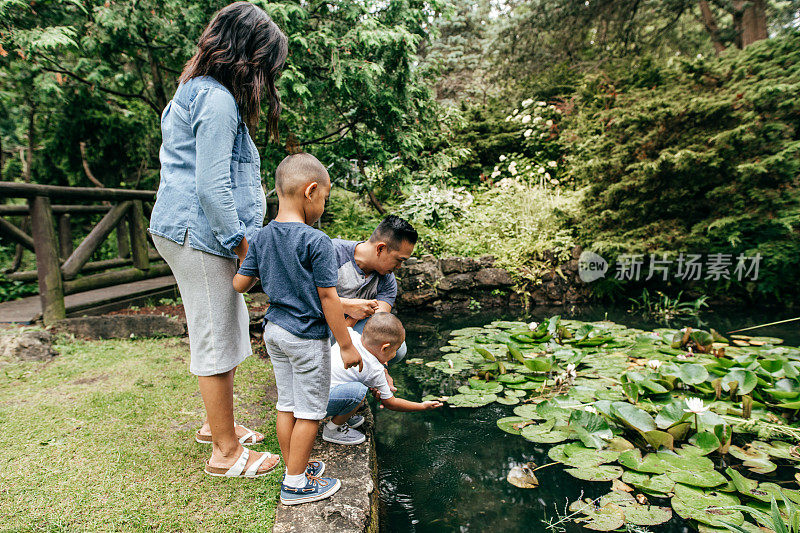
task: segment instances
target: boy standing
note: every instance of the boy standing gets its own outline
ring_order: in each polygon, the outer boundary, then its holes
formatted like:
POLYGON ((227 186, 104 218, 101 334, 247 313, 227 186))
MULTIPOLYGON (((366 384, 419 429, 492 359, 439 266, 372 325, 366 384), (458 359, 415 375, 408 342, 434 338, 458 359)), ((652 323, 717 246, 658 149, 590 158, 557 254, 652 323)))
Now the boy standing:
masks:
POLYGON ((322 215, 331 187, 329 176, 324 166, 310 154, 301 153, 287 156, 276 169, 276 185, 279 201, 278 216, 255 235, 233 283, 237 291, 246 292, 260 279, 265 293, 269 296, 270 304, 265 316, 264 338, 273 366, 278 392, 276 428, 280 447, 286 466, 286 474, 281 487, 281 502, 287 506, 328 498, 341 487, 338 479, 320 477, 326 467, 321 461, 308 462, 321 419, 325 417, 330 379, 330 346, 328 326, 341 347, 342 360, 347 368, 364 365, 347 332, 342 306, 336 292, 337 266, 332 240, 322 232, 311 227, 322 215))
POLYGON ((330 396, 327 407, 327 415, 333 418, 323 427, 323 440, 340 444, 359 444, 365 440, 365 436, 354 428, 363 424, 363 417, 354 414, 363 402, 369 389, 375 389, 383 407, 397 411, 419 411, 441 407, 442 403, 437 401, 415 402, 396 397, 391 390, 384 371, 384 365, 395 356, 396 352, 405 340, 405 331, 401 322, 396 316, 386 312, 377 312, 367 320, 362 334, 350 329, 353 344, 362 356, 363 368, 348 368, 345 364, 338 345, 333 347, 331 353, 331 385, 330 396))

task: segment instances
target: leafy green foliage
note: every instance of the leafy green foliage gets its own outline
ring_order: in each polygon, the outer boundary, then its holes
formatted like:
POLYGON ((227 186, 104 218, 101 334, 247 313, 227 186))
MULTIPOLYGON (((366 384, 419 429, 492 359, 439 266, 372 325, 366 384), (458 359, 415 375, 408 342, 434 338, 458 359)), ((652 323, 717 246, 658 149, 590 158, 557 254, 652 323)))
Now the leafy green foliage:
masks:
POLYGON ((800 211, 796 178, 800 170, 800 148, 796 99, 787 96, 800 88, 800 33, 757 43, 740 52, 731 52, 720 60, 675 61, 661 68, 661 82, 650 87, 622 89, 598 76, 588 76, 574 100, 576 112, 565 120, 562 137, 574 143, 566 158, 574 179, 588 188, 582 206, 579 238, 594 249, 611 253, 623 251, 696 251, 763 257, 758 280, 741 285, 724 279, 713 288, 742 293, 782 296, 798 293, 797 279, 789 279, 800 261, 800 243, 797 230, 800 211))

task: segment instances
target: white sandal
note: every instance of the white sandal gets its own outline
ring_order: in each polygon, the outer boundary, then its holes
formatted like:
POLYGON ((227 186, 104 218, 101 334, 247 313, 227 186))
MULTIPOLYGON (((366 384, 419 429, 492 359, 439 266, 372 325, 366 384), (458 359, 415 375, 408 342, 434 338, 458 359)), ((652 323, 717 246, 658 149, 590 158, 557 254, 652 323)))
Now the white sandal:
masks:
POLYGON ((280 458, 272 467, 265 471, 261 472, 258 471, 263 462, 275 455, 265 451, 262 456, 245 469, 249 456, 250 450, 245 448, 233 466, 227 469, 223 467, 212 467, 207 461, 204 471, 209 475, 219 477, 234 477, 255 478, 263 476, 272 471, 280 462, 280 458))
MULTIPOLYGON (((244 446, 251 446, 263 442, 263 437, 261 440, 257 440, 257 433, 240 424, 234 422, 234 427, 239 426, 245 429, 247 433, 238 440, 244 446)), ((203 444, 212 444, 212 440, 211 435, 203 435, 198 431, 195 435, 196 442, 203 444)))

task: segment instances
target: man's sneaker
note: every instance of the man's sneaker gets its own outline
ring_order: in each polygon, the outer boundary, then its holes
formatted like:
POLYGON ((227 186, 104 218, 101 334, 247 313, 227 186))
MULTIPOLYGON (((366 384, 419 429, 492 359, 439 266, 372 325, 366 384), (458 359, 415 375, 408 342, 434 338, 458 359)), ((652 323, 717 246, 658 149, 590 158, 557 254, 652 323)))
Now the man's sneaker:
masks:
POLYGON ((324 473, 325 469, 325 463, 322 461, 313 460, 308 463, 305 473, 313 477, 320 477, 324 473))
POLYGON ((345 423, 335 429, 329 429, 327 425, 325 425, 322 435, 323 440, 334 443, 348 445, 356 445, 364 442, 366 438, 364 434, 356 430, 352 429, 345 423))
POLYGON ((308 475, 306 475, 307 482, 305 487, 295 488, 289 487, 282 483, 281 487, 280 500, 283 505, 296 505, 321 500, 329 497, 338 491, 341 486, 341 482, 337 479, 333 478, 321 478, 308 475))
POLYGON ((359 427, 363 424, 365 419, 363 416, 359 415, 353 415, 346 423, 350 428, 354 429, 359 427))

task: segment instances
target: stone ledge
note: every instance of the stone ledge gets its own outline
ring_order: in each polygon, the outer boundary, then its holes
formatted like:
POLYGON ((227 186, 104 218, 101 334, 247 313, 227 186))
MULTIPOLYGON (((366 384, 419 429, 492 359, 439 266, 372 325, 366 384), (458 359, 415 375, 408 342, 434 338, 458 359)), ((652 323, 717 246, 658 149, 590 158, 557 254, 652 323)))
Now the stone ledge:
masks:
POLYGON ((332 444, 321 439, 321 427, 310 458, 324 461, 326 465, 325 477, 329 476, 341 479, 342 487, 331 498, 311 503, 293 506, 284 506, 278 503, 273 529, 273 533, 295 533, 315 531, 329 533, 377 533, 379 525, 377 478, 377 463, 373 430, 374 420, 370 408, 365 408, 358 413, 366 417, 364 424, 358 431, 364 431, 368 438, 364 443, 354 446, 332 444))
POLYGON ((589 286, 581 281, 578 274, 578 261, 581 251, 581 247, 575 247, 567 260, 559 260, 555 252, 545 252, 539 257, 545 266, 538 272, 526 271, 525 279, 518 279, 516 284, 510 272, 494 266, 495 260, 490 254, 479 258, 457 257, 437 258, 431 255, 424 255, 419 258, 410 258, 396 273, 398 284, 397 307, 403 309, 430 309, 441 311, 487 307, 513 307, 533 304, 539 306, 585 303, 589 300, 589 286))
POLYGON ((76 318, 68 318, 55 323, 55 330, 70 333, 82 338, 97 339, 144 337, 182 336, 186 334, 186 326, 185 321, 162 315, 104 315, 102 316, 88 316, 76 318))

